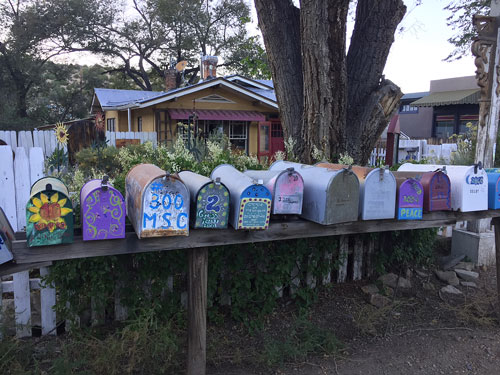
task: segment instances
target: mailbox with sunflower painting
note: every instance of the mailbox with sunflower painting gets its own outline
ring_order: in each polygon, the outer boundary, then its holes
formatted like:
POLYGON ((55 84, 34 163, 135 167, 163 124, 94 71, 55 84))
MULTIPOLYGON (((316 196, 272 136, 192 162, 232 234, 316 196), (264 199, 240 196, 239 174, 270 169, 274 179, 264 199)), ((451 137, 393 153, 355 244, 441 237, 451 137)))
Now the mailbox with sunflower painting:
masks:
POLYGON ((65 185, 58 179, 51 177, 46 177, 36 182, 32 187, 30 199, 27 204, 26 209, 26 219, 27 224, 26 229, 27 243, 29 247, 40 246, 53 245, 73 242, 73 210, 72 203, 68 196, 68 191, 65 185))

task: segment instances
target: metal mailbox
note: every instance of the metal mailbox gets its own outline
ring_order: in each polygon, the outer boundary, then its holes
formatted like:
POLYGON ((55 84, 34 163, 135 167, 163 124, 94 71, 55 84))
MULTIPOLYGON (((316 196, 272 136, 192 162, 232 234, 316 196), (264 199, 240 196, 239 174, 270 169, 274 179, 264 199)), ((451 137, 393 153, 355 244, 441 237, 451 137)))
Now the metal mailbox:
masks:
POLYGON ((211 174, 211 179, 219 179, 226 185, 230 192, 231 199, 230 222, 235 229, 268 229, 271 209, 271 192, 260 182, 255 181, 232 166, 227 164, 223 164, 216 167, 211 174))
POLYGON ((500 171, 496 172, 488 172, 487 168, 488 184, 488 208, 493 209, 500 209, 500 171))
POLYGON ((301 217, 320 224, 327 225, 345 222, 356 221, 358 217, 359 201, 359 182, 357 176, 349 169, 334 170, 308 165, 286 161, 276 161, 270 166, 270 170, 285 170, 292 167, 303 177, 304 184, 303 207, 301 217))
MULTIPOLYGON (((360 216, 362 220, 391 219, 395 218, 396 192, 396 181, 394 176, 390 170, 385 168, 372 168, 352 166, 352 170, 359 179, 360 189, 360 201, 359 206, 360 216)), ((337 170, 344 168, 349 168, 345 165, 328 163, 319 163, 315 166, 337 170)))
POLYGON ((488 210, 488 178, 486 172, 481 165, 469 166, 449 166, 405 163, 399 169, 399 171, 434 171, 438 169, 446 169, 446 171, 451 183, 451 204, 452 210, 459 210, 463 212, 488 210))
POLYGON ((10 224, 4 212, 0 206, 0 264, 6 263, 14 258, 11 251, 12 247, 12 242, 15 238, 13 229, 10 224))
POLYGON ((66 186, 58 179, 52 177, 48 177, 39 180, 31 187, 31 196, 26 205, 26 230, 27 244, 29 247, 38 246, 53 245, 73 242, 73 230, 74 220, 72 203, 67 192, 66 186))
POLYGON ((183 171, 178 174, 190 192, 191 208, 190 216, 191 218, 191 226, 195 228, 204 228, 223 229, 228 227, 230 204, 230 195, 228 190, 225 185, 221 183, 220 178, 216 178, 215 181, 209 178, 190 171, 183 171))
POLYGON ((422 186, 418 180, 412 178, 396 177, 396 182, 398 187, 397 194, 397 220, 417 220, 422 219, 424 191, 422 186))
POLYGON ((264 185, 268 188, 272 196, 272 214, 279 214, 300 215, 302 211, 304 184, 302 176, 292 168, 288 168, 282 171, 276 170, 269 171, 257 170, 248 170, 243 173, 255 180, 262 180, 264 185))
POLYGON ((125 224, 126 210, 124 196, 110 184, 106 175, 102 180, 98 179, 92 180, 86 183, 82 188, 80 192, 81 216, 82 233, 84 241, 125 238, 125 224))
POLYGON ((189 193, 186 187, 177 175, 173 175, 152 164, 138 164, 128 172, 125 183, 126 189, 127 214, 139 238, 183 235, 187 236, 189 232, 189 208, 190 202, 189 193))
POLYGON ((424 212, 441 211, 447 211, 451 210, 451 185, 450 180, 444 170, 437 170, 430 172, 393 172, 396 177, 407 178, 413 178, 417 180, 422 184, 424 191, 424 201, 423 208, 424 212))

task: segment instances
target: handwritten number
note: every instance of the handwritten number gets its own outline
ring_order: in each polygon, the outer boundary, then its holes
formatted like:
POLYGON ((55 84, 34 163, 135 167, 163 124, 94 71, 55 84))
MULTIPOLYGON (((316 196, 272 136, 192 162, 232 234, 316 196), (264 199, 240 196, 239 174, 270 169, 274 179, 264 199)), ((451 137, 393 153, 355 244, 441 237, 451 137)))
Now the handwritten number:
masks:
POLYGON ((208 203, 205 210, 218 212, 220 211, 220 206, 216 206, 217 202, 218 204, 219 198, 218 196, 210 196, 206 198, 208 203))
POLYGON ((168 194, 167 194, 163 196, 162 204, 164 209, 168 210, 169 209, 170 209, 172 203, 171 196, 168 194), (165 199, 168 198, 168 205, 165 204, 165 199))
POLYGON ((150 204, 150 208, 153 209, 157 209, 160 205, 159 199, 159 195, 154 193, 152 195, 152 200, 150 204))
POLYGON ((179 209, 183 207, 183 202, 184 204, 183 197, 179 194, 177 194, 174 200, 174 204, 176 209, 179 209))

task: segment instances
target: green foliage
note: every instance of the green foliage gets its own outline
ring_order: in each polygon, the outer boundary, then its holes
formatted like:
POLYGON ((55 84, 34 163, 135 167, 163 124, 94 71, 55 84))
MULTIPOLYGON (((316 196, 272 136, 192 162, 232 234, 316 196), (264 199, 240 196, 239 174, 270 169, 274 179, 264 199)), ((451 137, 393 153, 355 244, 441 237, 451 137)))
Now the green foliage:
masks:
POLYGON ((68 152, 58 146, 54 151, 51 156, 46 159, 45 162, 46 168, 51 174, 56 171, 58 174, 62 170, 67 168, 68 164, 68 152))
POLYGON ((378 234, 382 249, 376 254, 376 269, 379 274, 382 274, 392 270, 403 271, 408 267, 427 266, 433 261, 433 252, 437 231, 436 227, 427 229, 411 230, 387 232, 378 234))
POLYGON ((474 164, 475 158, 475 154, 477 138, 477 126, 469 122, 467 125, 468 130, 466 134, 454 135, 449 138, 453 140, 457 143, 457 151, 453 152, 451 156, 451 165, 470 165, 474 164))
POLYGON ((267 338, 264 342, 264 347, 259 359, 266 367, 275 367, 283 364, 287 362, 303 362, 310 353, 321 354, 336 354, 344 347, 334 333, 326 329, 317 326, 306 317, 302 316, 297 318, 284 340, 280 340, 273 338, 267 338))

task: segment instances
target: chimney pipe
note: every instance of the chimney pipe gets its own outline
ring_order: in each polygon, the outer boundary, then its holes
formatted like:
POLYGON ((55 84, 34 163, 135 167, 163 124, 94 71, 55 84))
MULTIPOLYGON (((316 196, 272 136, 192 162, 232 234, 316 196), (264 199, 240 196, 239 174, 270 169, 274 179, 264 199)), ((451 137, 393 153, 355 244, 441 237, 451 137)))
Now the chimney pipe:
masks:
POLYGON ((177 72, 175 68, 170 68, 165 71, 165 91, 169 91, 173 89, 177 88, 177 72))

